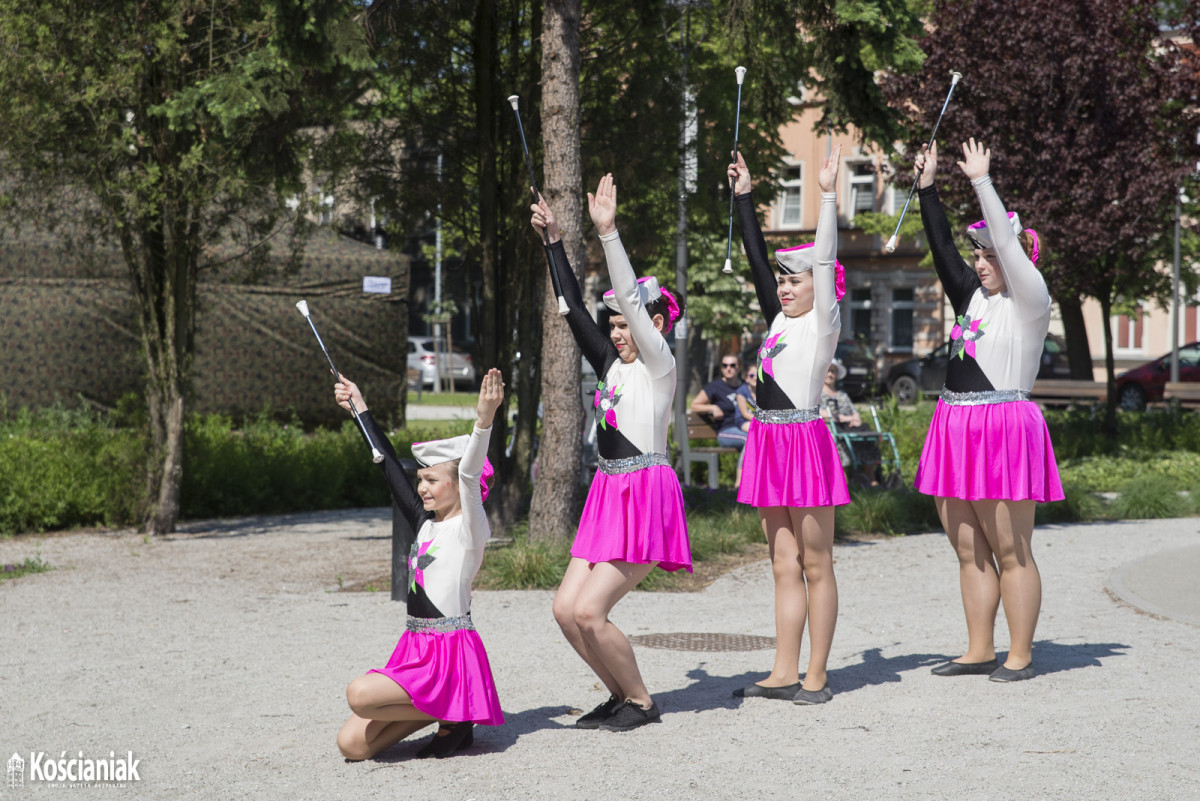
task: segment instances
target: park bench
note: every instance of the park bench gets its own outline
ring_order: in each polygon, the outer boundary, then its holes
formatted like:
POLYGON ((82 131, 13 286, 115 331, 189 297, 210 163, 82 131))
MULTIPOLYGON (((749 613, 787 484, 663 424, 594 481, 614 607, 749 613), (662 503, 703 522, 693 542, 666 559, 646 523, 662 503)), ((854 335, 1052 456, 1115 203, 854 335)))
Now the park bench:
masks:
POLYGON ((708 421, 696 413, 688 411, 686 418, 688 437, 688 443, 684 451, 686 456, 683 474, 685 484, 691 484, 691 463, 701 462, 707 465, 708 486, 713 489, 718 488, 719 465, 719 455, 726 453, 738 454, 738 448, 719 446, 692 446, 691 442, 695 440, 716 439, 717 432, 708 421))
POLYGON ((1168 382, 1164 388, 1164 401, 1178 403, 1180 407, 1196 409, 1200 407, 1200 383, 1192 382, 1168 382))
POLYGON ((1105 383, 1092 381, 1053 379, 1037 379, 1031 393, 1031 399, 1043 406, 1053 406, 1092 405, 1103 403, 1107 398, 1107 388, 1105 383))

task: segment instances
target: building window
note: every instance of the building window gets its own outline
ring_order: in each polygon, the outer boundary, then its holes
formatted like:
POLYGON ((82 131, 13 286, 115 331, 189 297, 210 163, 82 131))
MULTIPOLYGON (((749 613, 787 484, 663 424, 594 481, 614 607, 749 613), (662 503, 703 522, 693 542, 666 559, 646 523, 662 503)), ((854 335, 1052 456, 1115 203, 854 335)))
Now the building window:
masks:
POLYGON ((887 214, 897 215, 901 212, 908 197, 909 190, 900 186, 893 184, 889 188, 887 193, 889 205, 887 209, 887 214))
POLYGON ((850 337, 856 341, 864 343, 871 343, 871 288, 856 288, 849 291, 850 305, 850 337))
POLYGON ((778 211, 778 228, 800 228, 802 223, 802 208, 803 176, 802 165, 791 165, 782 167, 781 174, 782 192, 780 196, 778 211))
POLYGON ((1140 356, 1145 354, 1144 335, 1144 309, 1139 303, 1132 316, 1124 315, 1113 316, 1110 321, 1114 340, 1114 354, 1120 356, 1140 356))
POLYGON ((913 288, 897 288, 892 290, 891 297, 889 346, 892 351, 911 352, 913 344, 914 292, 913 288))
POLYGON ((860 163, 850 166, 850 189, 849 204, 847 220, 851 220, 860 212, 875 212, 875 173, 873 165, 869 163, 860 163))

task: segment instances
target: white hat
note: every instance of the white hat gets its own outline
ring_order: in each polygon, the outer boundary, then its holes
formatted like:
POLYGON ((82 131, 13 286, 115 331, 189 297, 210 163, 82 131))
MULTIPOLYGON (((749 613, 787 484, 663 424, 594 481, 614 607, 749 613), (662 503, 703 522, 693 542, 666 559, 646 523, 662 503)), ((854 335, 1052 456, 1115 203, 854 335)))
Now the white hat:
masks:
MULTIPOLYGON (((985 220, 981 220, 967 227, 967 235, 977 249, 990 249, 994 248, 992 237, 985 220)), ((1019 236, 1023 230, 1017 212, 1008 212, 1009 222, 1015 234, 1019 236)))
POLYGON ((463 458, 470 439, 468 434, 455 437, 425 442, 417 442, 412 444, 412 453, 417 462, 423 467, 429 467, 463 458))
MULTIPOLYGON (((639 279, 638 288, 643 308, 662 297, 662 292, 655 276, 649 276, 639 279)), ((617 302, 614 290, 610 289, 602 295, 604 303, 612 312, 622 313, 617 302)))
POLYGON ((847 374, 847 369, 841 361, 841 360, 834 358, 829 367, 836 368, 837 374, 837 378, 839 381, 845 378, 847 374))

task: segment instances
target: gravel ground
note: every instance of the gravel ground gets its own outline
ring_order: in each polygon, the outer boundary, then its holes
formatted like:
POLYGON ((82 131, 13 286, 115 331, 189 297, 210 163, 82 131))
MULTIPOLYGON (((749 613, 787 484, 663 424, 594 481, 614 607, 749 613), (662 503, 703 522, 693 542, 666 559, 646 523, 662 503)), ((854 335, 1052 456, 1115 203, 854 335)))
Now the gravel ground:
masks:
MULTIPOLYGON (((625 734, 573 730, 572 721, 606 697, 559 634, 550 613, 551 592, 476 592, 473 615, 489 652, 508 722, 500 728, 477 727, 475 746, 450 760, 415 760, 424 732, 368 763, 345 763, 333 740, 347 712, 343 691, 349 680, 386 660, 403 625, 403 609, 380 593, 338 593, 337 586, 387 573, 389 512, 380 509, 188 524, 179 534, 151 541, 131 532, 63 534, 0 540, 0 564, 40 554, 55 570, 0 583, 0 754, 99 757, 133 751, 141 780, 120 786, 54 787, 27 778, 23 788, 0 787, 0 796, 204 799, 627 799, 1200 798, 1200 670, 1200 638, 1195 625, 1131 608, 1106 588, 1113 571, 1147 556, 1200 545, 1200 519, 1059 526, 1039 529, 1034 543, 1045 586, 1033 681, 1004 686, 979 677, 935 678, 928 668, 966 647, 954 558, 943 537, 931 534, 836 547, 841 610, 830 670, 834 701, 819 707, 731 697, 731 691, 765 674, 772 652, 637 649, 643 673, 664 712, 663 723, 625 734)), ((629 634, 773 635, 770 567, 764 561, 734 570, 700 593, 634 593, 617 608, 613 620, 629 634)), ((996 642, 1003 649, 1007 637, 1002 612, 996 642)))

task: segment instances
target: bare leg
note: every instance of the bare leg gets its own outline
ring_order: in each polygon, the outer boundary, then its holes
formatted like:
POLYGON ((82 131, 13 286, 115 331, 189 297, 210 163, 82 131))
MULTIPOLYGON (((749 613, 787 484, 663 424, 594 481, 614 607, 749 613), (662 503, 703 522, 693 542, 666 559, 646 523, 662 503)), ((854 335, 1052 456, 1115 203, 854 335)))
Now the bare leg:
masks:
POLYGON ((799 681, 799 658, 804 629, 808 611, 807 593, 804 580, 800 546, 793 528, 792 518, 787 507, 765 507, 759 509, 760 519, 769 547, 773 574, 776 635, 776 651, 771 674, 759 684, 766 687, 778 687, 794 684, 799 681))
POLYGON ((827 682, 826 671, 838 614, 838 594, 833 565, 834 507, 790 508, 793 530, 800 533, 800 559, 807 591, 810 658, 804 681, 804 689, 815 691, 821 690, 827 682))
POLYGON ((357 761, 368 759, 389 748, 412 734, 429 725, 433 721, 381 721, 365 719, 352 714, 338 733, 337 742, 340 751, 346 759, 357 761))
POLYGON ((625 635, 607 618, 614 605, 647 576, 657 563, 637 564, 614 561, 595 564, 588 577, 576 596, 574 608, 575 622, 589 649, 598 659, 617 685, 620 693, 614 693, 618 699, 630 700, 647 709, 652 701, 643 681, 632 649, 625 635))
POLYGON ((960 589, 968 630, 969 643, 967 653, 953 661, 967 663, 987 662, 995 658, 994 641, 994 626, 1000 598, 999 578, 992 551, 971 502, 953 498, 936 497, 935 502, 947 536, 958 557, 960 573, 960 589))
POLYGON ((1032 662, 1032 645, 1040 610, 1042 592, 1040 574, 1033 556, 1031 544, 1034 526, 1035 502, 1031 500, 1021 501, 973 501, 973 506, 992 550, 996 555, 999 568, 999 592, 1003 603, 1010 634, 1010 647, 1004 666, 1012 670, 1022 670, 1032 662))
POLYGON ((370 673, 356 679, 347 687, 347 699, 354 713, 341 728, 337 738, 339 749, 346 758, 356 760, 369 758, 437 720, 413 707, 411 698, 401 686, 386 676, 370 673))
POLYGON ((553 603, 554 616, 569 643, 596 674, 611 694, 620 700, 624 700, 620 685, 601 659, 590 647, 576 621, 575 608, 579 594, 592 573, 592 566, 585 560, 573 557, 570 561, 553 603))

